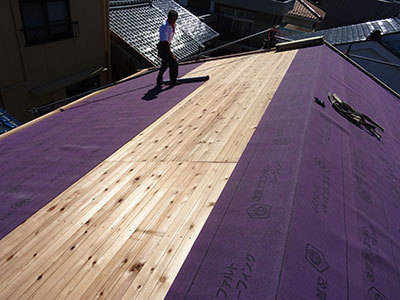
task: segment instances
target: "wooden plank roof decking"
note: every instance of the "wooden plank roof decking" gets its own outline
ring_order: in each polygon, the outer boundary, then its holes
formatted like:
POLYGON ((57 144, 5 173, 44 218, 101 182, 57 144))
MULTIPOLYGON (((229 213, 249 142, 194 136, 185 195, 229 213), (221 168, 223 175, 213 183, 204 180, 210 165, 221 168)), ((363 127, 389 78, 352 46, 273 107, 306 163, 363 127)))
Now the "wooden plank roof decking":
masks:
POLYGON ((0 299, 66 299, 90 299, 98 297, 113 299, 162 299, 168 290, 247 144, 297 51, 293 50, 279 53, 270 52, 206 62, 191 72, 187 76, 211 75, 209 80, 60 195, 0 241, 0 299))
MULTIPOLYGON (((11 133, 0 137, 1 160, 0 181, 0 240, 28 218, 138 134, 204 83, 194 83, 186 84, 174 89, 165 88, 156 95, 153 90, 157 72, 149 72, 145 75, 137 77, 133 81, 129 79, 110 88, 99 91, 62 108, 17 128, 11 133)), ((200 64, 181 65, 180 72, 182 76, 200 64)))

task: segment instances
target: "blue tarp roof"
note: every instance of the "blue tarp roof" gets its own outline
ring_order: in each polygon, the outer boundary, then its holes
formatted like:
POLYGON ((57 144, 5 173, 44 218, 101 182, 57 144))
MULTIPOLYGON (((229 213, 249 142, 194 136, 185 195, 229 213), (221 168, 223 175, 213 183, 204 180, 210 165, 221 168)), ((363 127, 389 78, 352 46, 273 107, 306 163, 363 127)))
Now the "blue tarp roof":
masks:
POLYGON ((11 115, 4 110, 5 109, 0 108, 0 134, 4 133, 21 125, 21 124, 22 123, 17 120, 11 115))

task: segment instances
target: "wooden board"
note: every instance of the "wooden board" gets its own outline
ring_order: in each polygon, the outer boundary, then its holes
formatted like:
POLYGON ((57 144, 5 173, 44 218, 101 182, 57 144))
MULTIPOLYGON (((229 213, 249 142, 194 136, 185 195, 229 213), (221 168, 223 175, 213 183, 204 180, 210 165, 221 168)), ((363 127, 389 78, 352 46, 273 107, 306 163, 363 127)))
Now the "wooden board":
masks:
POLYGON ((168 290, 238 161, 285 73, 297 51, 277 53, 263 53, 240 57, 229 58, 206 62, 186 76, 198 76, 209 75, 210 79, 194 92, 29 219, 0 241, 0 299, 92 299, 98 297, 112 299, 162 299, 168 290))

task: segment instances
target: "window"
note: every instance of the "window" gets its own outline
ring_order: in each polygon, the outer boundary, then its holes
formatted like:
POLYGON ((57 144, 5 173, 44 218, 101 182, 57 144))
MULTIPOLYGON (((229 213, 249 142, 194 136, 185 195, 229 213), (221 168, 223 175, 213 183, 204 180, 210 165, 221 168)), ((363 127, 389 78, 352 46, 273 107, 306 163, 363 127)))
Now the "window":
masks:
POLYGON ((39 44, 40 43, 77 36, 78 32, 77 22, 72 23, 71 21, 68 0, 20 0, 20 9, 24 28, 23 29, 27 45, 39 44))
POLYGON ((227 33, 231 33, 233 38, 238 38, 250 35, 252 31, 252 28, 255 17, 255 13, 247 11, 236 9, 231 8, 223 6, 218 6, 219 24, 219 31, 227 33))

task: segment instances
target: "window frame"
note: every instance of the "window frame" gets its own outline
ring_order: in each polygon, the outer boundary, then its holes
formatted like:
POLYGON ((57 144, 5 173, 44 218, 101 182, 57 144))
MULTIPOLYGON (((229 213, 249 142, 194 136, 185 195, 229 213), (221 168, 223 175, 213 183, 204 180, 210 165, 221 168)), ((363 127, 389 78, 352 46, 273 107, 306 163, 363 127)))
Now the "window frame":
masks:
POLYGON ((243 10, 229 7, 230 6, 219 5, 217 11, 219 16, 223 18, 231 20, 230 33, 231 31, 234 38, 239 38, 251 34, 253 28, 254 22, 256 15, 255 13, 247 10, 243 10), (245 24, 250 25, 250 30, 248 33, 245 27, 245 24), (239 30, 237 31, 234 30, 237 26, 239 30))
POLYGON ((29 46, 41 44, 45 43, 69 38, 78 36, 79 29, 78 26, 79 22, 72 22, 70 7, 70 0, 19 0, 18 4, 20 9, 21 19, 23 28, 20 30, 24 32, 26 45, 29 46), (24 4, 35 3, 40 4, 40 9, 43 26, 30 26, 26 24, 27 16, 24 8, 24 4), (65 5, 65 11, 66 19, 62 22, 58 24, 50 21, 48 4, 52 2, 63 2, 65 5), (60 30, 61 27, 61 31, 57 32, 53 32, 57 25, 60 30))

